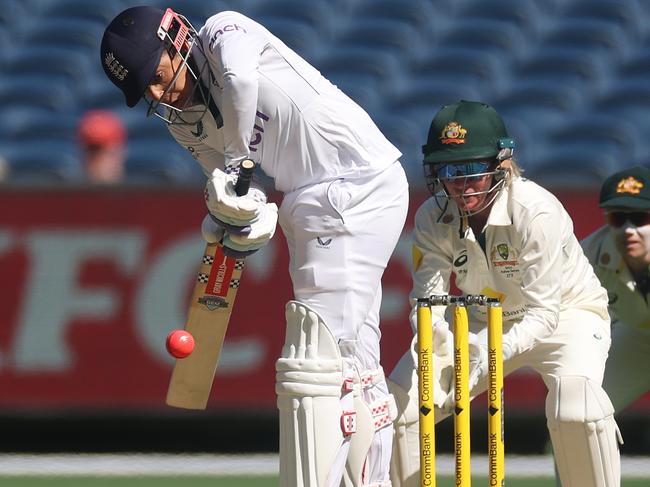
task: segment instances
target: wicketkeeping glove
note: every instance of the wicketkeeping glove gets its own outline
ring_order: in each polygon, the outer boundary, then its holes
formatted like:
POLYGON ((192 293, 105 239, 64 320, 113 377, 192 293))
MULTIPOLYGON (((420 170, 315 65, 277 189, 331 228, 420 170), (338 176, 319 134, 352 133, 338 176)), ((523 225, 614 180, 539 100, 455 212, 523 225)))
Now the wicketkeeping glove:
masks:
POLYGON ((480 341, 480 340, 476 334, 470 332, 468 338, 469 360, 469 391, 471 392, 477 384, 479 380, 487 375, 488 369, 488 359, 487 344, 480 341))
POLYGON ((453 362, 454 346, 453 339, 453 335, 449 330, 449 326, 447 322, 443 320, 439 320, 433 326, 433 356, 435 380, 434 383, 434 404, 442 408, 450 392, 453 394, 453 379, 454 375, 453 362))
MULTIPOLYGON (((468 339, 469 361, 469 388, 470 394, 480 380, 488 374, 488 357, 487 344, 481 340, 477 334, 470 332, 468 339)), ((455 389, 452 382, 452 387, 448 390, 450 391, 442 407, 443 410, 450 413, 453 412, 455 404, 455 389)), ((504 362, 513 357, 513 348, 510 344, 508 337, 504 336, 502 341, 503 357, 504 362)))
MULTIPOLYGON (((468 338, 469 360, 469 388, 470 394, 481 378, 487 375, 488 367, 488 362, 487 345, 481 342, 477 334, 470 332, 468 338)), ((452 380, 452 385, 441 409, 449 413, 453 412, 455 405, 455 388, 452 380)))

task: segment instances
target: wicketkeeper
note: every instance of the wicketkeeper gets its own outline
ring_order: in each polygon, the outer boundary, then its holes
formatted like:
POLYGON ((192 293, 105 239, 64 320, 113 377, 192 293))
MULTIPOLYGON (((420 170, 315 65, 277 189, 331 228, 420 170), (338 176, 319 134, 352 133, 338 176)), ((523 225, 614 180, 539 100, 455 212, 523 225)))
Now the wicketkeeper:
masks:
MULTIPOLYGON (((618 486, 620 482, 619 434, 612 405, 601 385, 610 342, 610 321, 607 309, 607 296, 574 235, 572 220, 555 196, 523 176, 513 154, 515 144, 494 108, 479 102, 462 101, 443 107, 433 119, 423 151, 426 182, 433 195, 416 212, 413 249, 412 325, 415 330, 415 298, 451 292, 452 275, 461 293, 500 298, 503 308, 503 354, 505 375, 526 365, 539 373, 547 387, 546 417, 563 487, 618 486)), ((414 351, 411 346, 390 375, 389 384, 399 406, 391 473, 394 486, 419 486, 418 403, 414 351)), ((454 405, 452 336, 442 307, 434 307, 434 353, 436 421, 448 416, 454 405)), ((486 390, 487 356, 485 308, 470 306, 470 388, 472 397, 486 390)))
POLYGON ((189 151, 209 177, 205 193, 209 213, 202 226, 207 242, 223 241, 224 252, 244 257, 264 246, 274 234, 278 217, 287 241, 295 300, 286 306, 286 341, 277 364, 276 387, 280 417, 280 486, 339 487, 342 478, 352 486, 389 486, 389 465, 396 408, 379 363, 381 277, 402 230, 409 200, 406 177, 398 159, 401 153, 383 136, 366 112, 263 26, 236 12, 226 11, 210 17, 198 32, 183 15, 150 7, 133 7, 119 14, 106 29, 101 46, 101 62, 108 77, 124 94, 130 108, 143 99, 150 113, 164 120, 175 140, 189 151), (243 159, 252 159, 266 175, 274 179, 276 189, 285 194, 279 211, 259 186, 253 185, 246 196, 237 197, 233 190, 237 169, 243 159))

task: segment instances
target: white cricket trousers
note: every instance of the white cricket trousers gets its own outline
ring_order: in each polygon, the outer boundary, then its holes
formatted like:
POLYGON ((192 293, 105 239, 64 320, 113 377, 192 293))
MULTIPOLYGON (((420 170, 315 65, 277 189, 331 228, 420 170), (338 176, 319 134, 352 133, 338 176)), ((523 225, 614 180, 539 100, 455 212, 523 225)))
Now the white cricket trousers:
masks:
POLYGON ((337 341, 360 340, 358 359, 369 368, 379 367, 379 311, 381 299, 381 278, 402 231, 408 208, 408 184, 401 164, 397 161, 382 172, 370 178, 358 179, 338 179, 303 188, 286 194, 279 211, 279 221, 287 240, 290 259, 290 271, 295 299, 306 304, 319 313, 337 341))
MULTIPOLYGON (((285 195, 279 211, 279 221, 287 241, 290 259, 289 267, 295 298, 319 313, 339 344, 343 355, 353 358, 360 373, 378 371, 380 367, 380 340, 379 315, 381 300, 381 278, 401 234, 408 209, 408 184, 402 165, 397 161, 382 172, 371 177, 351 179, 338 179, 299 189, 285 195)), ((393 432, 392 425, 377 431, 367 458, 368 481, 388 481, 393 432)), ((364 398, 368 403, 384 398, 389 394, 386 383, 383 379, 364 392, 364 398)), ((341 474, 349 451, 349 442, 345 442, 331 470, 341 474)))

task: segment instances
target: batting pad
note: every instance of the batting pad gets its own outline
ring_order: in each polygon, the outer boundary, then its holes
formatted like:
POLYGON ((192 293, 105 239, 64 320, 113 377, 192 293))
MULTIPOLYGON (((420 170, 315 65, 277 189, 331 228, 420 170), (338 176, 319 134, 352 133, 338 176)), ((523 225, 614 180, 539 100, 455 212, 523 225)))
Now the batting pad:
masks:
POLYGON ((276 389, 280 420, 280 487, 338 487, 337 474, 332 472, 336 458, 350 434, 356 429, 356 416, 353 411, 343 411, 341 400, 344 383, 344 362, 335 339, 319 315, 303 304, 296 301, 290 301, 286 307, 286 338, 281 357, 276 363, 276 389))
POLYGON ((367 371, 362 374, 360 382, 354 384, 354 404, 357 415, 357 430, 351 438, 350 447, 343 479, 342 487, 391 487, 391 482, 387 478, 389 464, 387 457, 384 462, 380 457, 384 448, 390 452, 392 445, 392 426, 398 412, 395 400, 391 393, 370 401, 366 399, 367 391, 377 384, 385 381, 383 370, 379 369, 374 371, 367 371), (383 480, 375 480, 372 476, 381 478, 383 480))
POLYGON ((553 446, 557 468, 563 487, 620 487, 620 453, 617 445, 622 442, 614 416, 614 409, 608 396, 601 386, 585 377, 579 376, 556 377, 550 384, 546 402, 547 422, 553 446))
POLYGON ((418 413, 417 382, 417 376, 413 381, 414 387, 405 390, 403 386, 390 379, 387 380, 389 390, 395 398, 399 413, 394 424, 394 437, 390 468, 390 477, 393 487, 421 487, 419 471, 420 466, 418 413), (415 396, 410 398, 410 392, 415 392, 415 396))

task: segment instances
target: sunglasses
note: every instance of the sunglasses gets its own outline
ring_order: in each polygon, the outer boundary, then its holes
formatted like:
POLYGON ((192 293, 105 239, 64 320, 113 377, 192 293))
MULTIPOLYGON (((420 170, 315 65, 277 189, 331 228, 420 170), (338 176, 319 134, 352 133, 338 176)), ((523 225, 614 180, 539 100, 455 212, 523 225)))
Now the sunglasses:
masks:
POLYGON ((609 212, 605 215, 607 223, 611 226, 619 228, 622 227, 627 220, 633 225, 638 227, 650 224, 650 213, 646 212, 629 212, 616 211, 612 212, 609 212))
POLYGON ((462 163, 453 163, 440 165, 436 166, 435 171, 436 174, 439 179, 445 179, 457 177, 466 177, 486 173, 489 167, 495 161, 489 160, 491 161, 477 161, 462 163))

